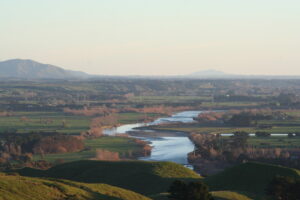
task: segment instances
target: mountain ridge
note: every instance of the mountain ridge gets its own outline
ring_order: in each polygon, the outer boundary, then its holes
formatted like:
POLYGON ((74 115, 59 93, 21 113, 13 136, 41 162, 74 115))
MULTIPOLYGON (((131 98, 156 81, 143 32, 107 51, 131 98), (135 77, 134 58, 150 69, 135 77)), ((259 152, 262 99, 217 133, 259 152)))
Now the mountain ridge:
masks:
POLYGON ((49 64, 45 64, 28 59, 10 59, 12 60, 8 60, 0 62, 0 77, 5 78, 10 78, 33 79, 62 79, 83 78, 88 78, 90 75, 84 72, 79 71, 67 70, 57 66, 49 64))
POLYGON ((0 61, 0 78, 11 79, 24 79, 37 80, 50 79, 54 80, 59 79, 59 80, 78 79, 87 79, 110 78, 131 78, 138 79, 142 78, 155 79, 300 79, 300 75, 251 75, 233 74, 213 69, 198 71, 189 74, 179 75, 154 76, 146 75, 130 75, 126 76, 116 75, 99 75, 89 74, 81 71, 67 70, 61 67, 49 64, 45 64, 29 59, 9 59, 11 60, 0 61))

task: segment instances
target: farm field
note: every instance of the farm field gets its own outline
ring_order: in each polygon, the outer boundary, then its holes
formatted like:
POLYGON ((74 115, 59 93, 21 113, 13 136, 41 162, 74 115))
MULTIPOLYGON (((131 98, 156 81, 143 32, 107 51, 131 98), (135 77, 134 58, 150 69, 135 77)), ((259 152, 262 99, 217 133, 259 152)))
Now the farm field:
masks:
POLYGON ((97 149, 101 149, 110 151, 114 152, 118 152, 121 158, 128 158, 132 157, 133 158, 135 154, 143 152, 143 146, 140 145, 134 142, 135 139, 131 138, 123 137, 116 137, 104 136, 106 137, 102 137, 93 139, 88 139, 84 140, 85 150, 78 152, 71 153, 49 154, 45 154, 41 159, 41 155, 36 155, 34 156, 34 160, 38 160, 42 159, 47 161, 50 162, 54 162, 60 160, 66 162, 68 162, 80 160, 88 160, 94 158, 96 155, 96 151, 97 149))
POLYGON ((121 124, 131 124, 141 122, 145 116, 152 119, 162 117, 167 115, 155 113, 146 113, 148 114, 140 113, 135 113, 131 112, 133 113, 119 113, 115 114, 117 115, 118 122, 121 124))
MULTIPOLYGON (((244 200, 259 199, 264 197, 263 188, 267 186, 275 173, 285 176, 294 176, 292 171, 258 165, 237 166, 242 162, 239 158, 231 162, 230 158, 213 149, 207 149, 219 156, 211 162, 207 162, 210 158, 205 157, 205 151, 186 152, 189 163, 194 166, 194 170, 205 175, 205 179, 182 166, 172 163, 142 162, 132 161, 146 153, 144 143, 125 136, 120 137, 101 136, 101 130, 114 126, 138 123, 169 115, 173 111, 208 110, 217 110, 240 114, 244 112, 261 114, 252 119, 248 125, 243 124, 247 119, 231 125, 227 120, 232 119, 234 114, 225 116, 221 120, 217 118, 206 121, 200 121, 206 118, 194 118, 198 123, 163 124, 146 128, 157 130, 157 135, 163 137, 165 131, 181 131, 187 133, 179 137, 188 137, 190 133, 216 134, 237 132, 244 131, 250 133, 261 131, 276 134, 300 132, 300 112, 296 105, 291 109, 287 109, 288 102, 281 101, 275 89, 267 89, 261 93, 254 90, 248 90, 249 95, 237 94, 226 95, 238 88, 228 81, 230 87, 224 88, 224 81, 213 81, 213 84, 207 84, 207 81, 170 81, 166 87, 160 81, 116 80, 108 81, 104 80, 95 82, 65 83, 39 83, 3 85, 0 91, 0 133, 5 133, 2 138, 8 143, 2 145, 2 169, 18 169, 26 167, 18 171, 21 175, 51 177, 57 179, 50 185, 61 188, 62 180, 56 178, 71 179, 63 183, 70 181, 78 181, 96 185, 109 184, 143 194, 154 200, 168 200, 168 188, 173 181, 179 179, 185 181, 205 181, 216 200, 244 200), (247 185, 249 181, 255 183, 252 179, 255 169, 261 177, 267 171, 274 171, 266 177, 259 180, 259 187, 251 187, 247 185), (44 171, 26 168, 27 165, 44 169, 52 165, 54 167, 44 171), (243 183, 240 174, 250 173, 251 177, 245 175, 243 183), (114 162, 102 161, 97 163, 96 159, 102 160, 114 160, 114 162), (207 173, 205 166, 216 173, 207 173), (80 141, 75 141, 80 137, 70 137, 76 135, 81 135, 80 141), (233 181, 226 182, 223 177, 233 181), (53 146, 57 149, 47 149, 53 146), (237 168, 229 169, 232 165, 237 168), (37 135, 33 137, 32 131, 37 135), (13 137, 8 137, 11 132, 13 137)), ((283 152, 282 155, 294 159, 300 144, 300 137, 278 136, 268 137, 248 137, 246 143, 240 143, 249 148, 254 147, 258 151, 265 151, 265 148, 279 148, 275 152, 283 152)), ((201 140, 192 134, 190 146, 196 145, 196 151, 201 140)), ((297 162, 273 162, 277 164, 284 164, 297 167, 297 162)), ((116 197, 112 195, 103 199, 127 199, 122 196, 116 197)), ((81 196, 83 191, 78 191, 79 199, 89 199, 81 196)), ((61 193, 59 195, 73 195, 73 193, 61 193)), ((264 161, 264 158, 257 157, 257 161, 264 161)), ((78 187, 88 187, 92 190, 91 186, 82 185, 78 187)), ((150 138, 145 130, 144 136, 150 138)), ((229 136, 223 136, 224 142, 229 136)), ((235 140, 231 138, 226 144, 235 140)), ((274 160, 268 160, 271 164, 274 160)))
POLYGON ((238 131, 245 131, 250 133, 254 133, 260 131, 266 132, 274 134, 286 134, 291 133, 300 132, 300 127, 299 123, 294 126, 288 126, 284 125, 280 126, 272 126, 272 128, 264 129, 265 128, 251 127, 240 127, 224 126, 216 125, 218 126, 213 126, 209 125, 209 126, 193 124, 187 124, 183 125, 171 125, 155 126, 151 127, 156 130, 163 130, 176 131, 191 132, 195 132, 209 134, 209 133, 213 134, 232 133, 238 131))
MULTIPOLYGON (((236 132, 243 131, 251 133, 256 133, 254 132, 261 131, 268 132, 274 134, 288 133, 300 130, 300 126, 299 129, 290 128, 286 127, 282 128, 283 127, 274 128, 270 130, 261 129, 257 129, 249 127, 242 128, 228 127, 182 127, 184 128, 176 127, 170 127, 170 128, 163 126, 165 127, 155 127, 155 130, 174 131, 181 131, 189 133, 193 133, 216 134, 223 134, 236 132)), ((292 147, 299 148, 300 146, 300 138, 299 136, 293 137, 283 136, 277 135, 279 136, 261 137, 252 136, 248 138, 247 143, 252 146, 260 147, 264 147, 269 148, 267 147, 289 148, 294 148, 292 147)), ((223 136, 224 140, 228 136, 223 136)))
POLYGON ((0 132, 4 132, 14 130, 19 133, 38 132, 51 132, 55 131, 66 134, 71 134, 78 135, 80 132, 88 130, 91 118, 92 117, 79 116, 67 115, 62 112, 13 112, 12 116, 0 116, 0 132))
POLYGON ((300 146, 300 137, 295 137, 291 138, 286 136, 274 136, 270 137, 250 137, 247 141, 248 144, 251 145, 258 147, 264 147, 268 148, 268 147, 287 148, 299 148, 300 146))
MULTIPOLYGON (((88 130, 93 117, 89 116, 80 116, 72 115, 61 112, 13 112, 11 116, 0 116, 0 134, 4 132, 8 132, 15 131, 18 133, 39 132, 57 132, 65 134, 78 135, 82 132, 88 130)), ((117 113, 116 116, 119 124, 128 124, 140 122, 145 115, 144 113, 117 113)), ((164 116, 160 114, 151 113, 146 115, 147 117, 154 118, 164 116)))
POLYGON ((177 127, 165 125, 163 126, 159 126, 151 127, 155 130, 172 131, 180 131, 190 133, 192 132, 210 134, 216 134, 229 133, 237 131, 251 131, 255 129, 248 127, 238 127, 240 128, 234 127, 208 127, 191 125, 190 128, 188 125, 180 126, 175 126, 177 127))
POLYGON ((179 103, 199 103, 203 101, 210 101, 211 99, 211 97, 205 96, 135 96, 129 98, 129 102, 136 103, 142 103, 151 105, 152 104, 160 104, 179 103))

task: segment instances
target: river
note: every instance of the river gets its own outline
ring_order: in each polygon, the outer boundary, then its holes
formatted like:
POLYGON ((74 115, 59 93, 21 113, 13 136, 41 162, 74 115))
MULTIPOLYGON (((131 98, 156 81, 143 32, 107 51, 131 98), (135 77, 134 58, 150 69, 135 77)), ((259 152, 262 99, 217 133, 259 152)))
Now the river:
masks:
MULTIPOLYGON (((141 160, 160 161, 170 161, 178 163, 186 166, 191 167, 188 163, 187 154, 194 150, 194 145, 184 133, 180 136, 164 137, 145 137, 143 133, 143 137, 137 137, 140 139, 150 142, 153 148, 151 154, 151 156, 138 158, 141 160)), ((149 123, 144 123, 128 124, 124 125, 114 128, 104 130, 104 134, 110 135, 114 135, 120 133, 126 133, 131 132, 137 130, 135 128, 148 126, 151 125, 158 125, 164 123, 174 123, 179 122, 186 123, 190 123, 194 122, 193 118, 197 116, 204 111, 185 111, 181 112, 171 115, 173 116, 167 117, 159 118, 149 123)), ((152 130, 142 130, 145 132, 157 132, 152 130)))

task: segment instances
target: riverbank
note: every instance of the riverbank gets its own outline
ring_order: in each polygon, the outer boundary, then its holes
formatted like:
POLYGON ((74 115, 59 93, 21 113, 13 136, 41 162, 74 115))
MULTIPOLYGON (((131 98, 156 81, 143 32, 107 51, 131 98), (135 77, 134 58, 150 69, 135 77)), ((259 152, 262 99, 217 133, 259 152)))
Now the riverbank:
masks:
POLYGON ((144 123, 128 124, 109 130, 105 130, 107 134, 113 135, 119 133, 125 133, 133 137, 138 138, 145 141, 149 143, 152 147, 151 155, 147 157, 143 157, 139 158, 140 160, 163 161, 170 161, 178 163, 193 168, 189 165, 188 158, 188 154, 194 150, 194 144, 190 141, 188 132, 177 131, 159 130, 154 129, 155 125, 170 123, 172 124, 177 123, 183 124, 195 122, 193 118, 203 111, 185 111, 183 112, 176 113, 171 116, 159 118, 153 121, 154 122, 144 123))
POLYGON ((188 137, 188 133, 186 132, 172 131, 166 130, 162 130, 148 129, 144 129, 146 128, 140 129, 138 128, 133 131, 126 132, 131 136, 136 137, 153 137, 157 138, 162 137, 188 137))

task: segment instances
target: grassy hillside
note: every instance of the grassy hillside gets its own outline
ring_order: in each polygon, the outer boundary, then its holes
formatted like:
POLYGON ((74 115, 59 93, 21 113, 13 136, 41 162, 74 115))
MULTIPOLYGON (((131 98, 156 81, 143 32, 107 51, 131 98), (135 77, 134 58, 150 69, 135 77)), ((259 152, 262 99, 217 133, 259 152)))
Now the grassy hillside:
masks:
POLYGON ((46 171, 42 171, 25 168, 19 171, 20 175, 31 176, 45 176, 55 178, 59 178, 88 183, 103 183, 113 185, 131 190, 140 193, 150 195, 167 191, 171 182, 176 179, 197 179, 201 178, 199 175, 181 165, 169 162, 155 162, 133 161, 107 162, 109 161, 78 161, 76 162, 68 163, 56 166, 46 171))
POLYGON ((133 192, 127 190, 112 186, 104 184, 91 184, 81 183, 70 181, 53 179, 49 180, 40 178, 31 178, 13 175, 0 174, 0 200, 65 200, 91 200, 95 199, 104 200, 149 200, 149 198, 133 192))
POLYGON ((284 176, 299 177, 300 173, 298 170, 294 169, 277 166, 273 165, 258 163, 246 163, 227 169, 220 173, 206 178, 205 181, 210 187, 211 190, 216 191, 221 190, 240 191, 253 194, 263 195, 265 189, 271 180, 277 175, 284 176))
POLYGON ((212 192, 213 197, 217 200, 252 200, 246 196, 235 192, 229 191, 215 191, 217 192, 212 192))

